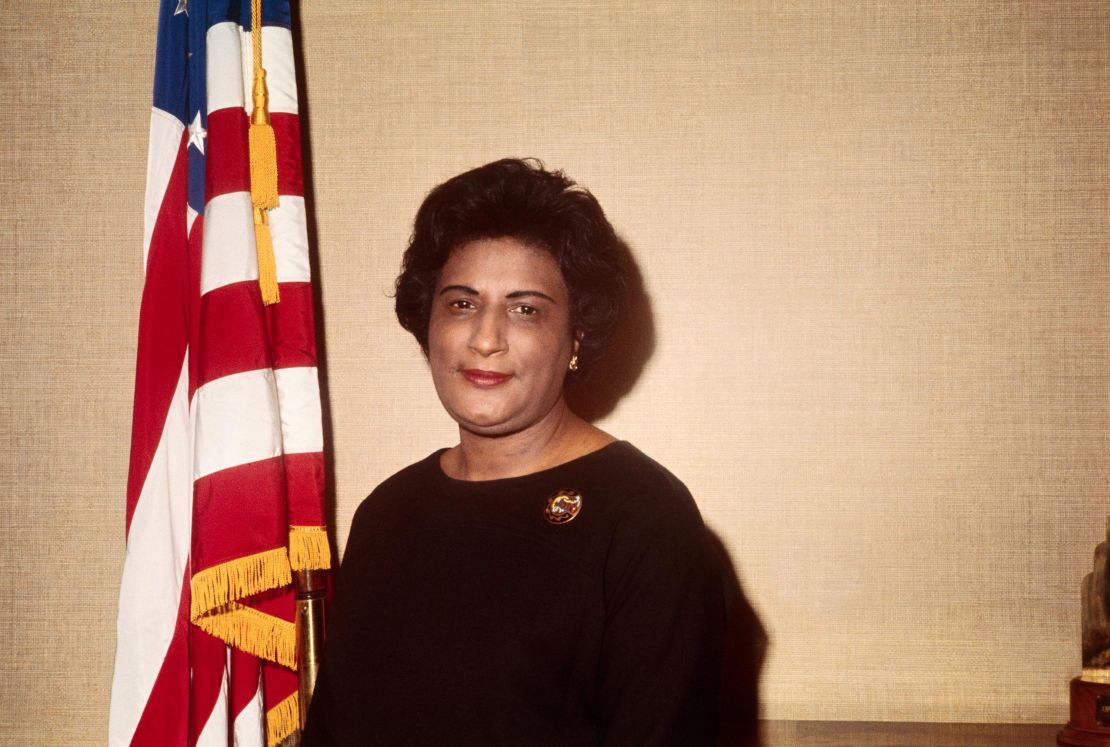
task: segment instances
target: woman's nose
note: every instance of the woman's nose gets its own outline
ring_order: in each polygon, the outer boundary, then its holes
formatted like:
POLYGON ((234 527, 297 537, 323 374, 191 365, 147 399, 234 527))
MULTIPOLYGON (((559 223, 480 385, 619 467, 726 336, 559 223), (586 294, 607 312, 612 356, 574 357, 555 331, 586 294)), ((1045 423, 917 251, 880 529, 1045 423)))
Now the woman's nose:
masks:
POLYGON ((477 315, 476 322, 469 343, 470 348, 481 355, 487 357, 505 349, 505 338, 504 319, 496 310, 485 308, 477 315))

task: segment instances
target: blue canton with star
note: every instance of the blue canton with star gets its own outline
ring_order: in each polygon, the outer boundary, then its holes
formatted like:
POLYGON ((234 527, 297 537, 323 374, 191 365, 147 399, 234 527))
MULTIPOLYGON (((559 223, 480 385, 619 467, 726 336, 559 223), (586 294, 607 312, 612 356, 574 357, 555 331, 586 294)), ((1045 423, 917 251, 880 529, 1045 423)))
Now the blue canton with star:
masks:
MULTIPOLYGON (((203 213, 205 202, 205 162, 207 130, 206 70, 206 39, 208 27, 231 20, 249 32, 251 24, 250 0, 161 0, 160 5, 153 102, 155 107, 178 119, 188 132, 188 205, 198 213, 203 213)), ((262 4, 263 25, 290 26, 290 9, 288 0, 264 0, 262 4)))

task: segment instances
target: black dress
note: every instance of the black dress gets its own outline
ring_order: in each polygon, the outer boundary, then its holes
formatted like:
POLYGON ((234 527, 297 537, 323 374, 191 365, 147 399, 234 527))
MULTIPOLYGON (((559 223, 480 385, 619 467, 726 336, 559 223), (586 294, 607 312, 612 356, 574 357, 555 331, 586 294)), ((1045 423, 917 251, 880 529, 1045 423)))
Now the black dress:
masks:
POLYGON ((324 660, 302 745, 319 745, 710 745, 715 735, 720 656, 725 623, 721 573, 693 499, 679 480, 627 442, 617 442, 565 464, 523 477, 474 482, 451 479, 439 468, 440 451, 388 478, 357 509, 336 584, 324 660), (549 499, 564 488, 581 494, 581 506, 574 519, 557 525, 544 516, 549 499))

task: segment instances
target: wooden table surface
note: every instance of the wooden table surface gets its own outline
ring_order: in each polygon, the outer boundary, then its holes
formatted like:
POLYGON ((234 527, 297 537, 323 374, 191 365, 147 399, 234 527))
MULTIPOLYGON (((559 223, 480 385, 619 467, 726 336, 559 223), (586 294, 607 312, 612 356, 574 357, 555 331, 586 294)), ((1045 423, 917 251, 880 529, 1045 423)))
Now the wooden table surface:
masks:
POLYGON ((1055 747, 1055 737, 1063 724, 986 724, 863 722, 781 721, 762 721, 762 747, 1045 747, 1055 747))

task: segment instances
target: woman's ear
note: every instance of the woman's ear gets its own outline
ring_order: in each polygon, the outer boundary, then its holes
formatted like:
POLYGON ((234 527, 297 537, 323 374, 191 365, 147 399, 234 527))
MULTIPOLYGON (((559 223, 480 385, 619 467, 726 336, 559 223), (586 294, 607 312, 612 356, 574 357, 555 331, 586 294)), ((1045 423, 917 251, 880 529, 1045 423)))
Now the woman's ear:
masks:
POLYGON ((574 330, 574 336, 572 350, 572 355, 578 355, 581 343, 584 338, 584 331, 580 330, 574 330))

